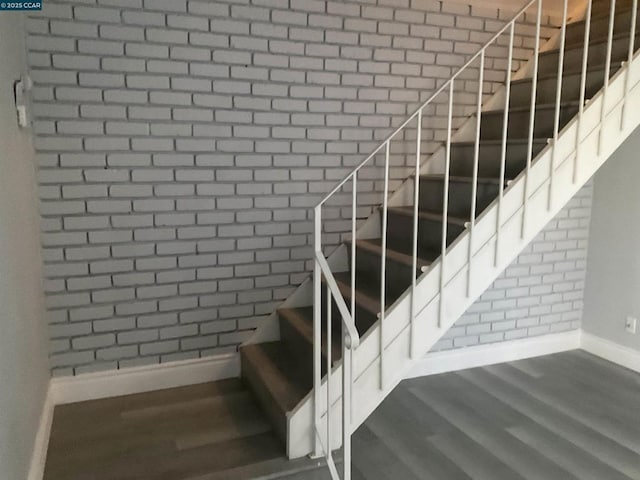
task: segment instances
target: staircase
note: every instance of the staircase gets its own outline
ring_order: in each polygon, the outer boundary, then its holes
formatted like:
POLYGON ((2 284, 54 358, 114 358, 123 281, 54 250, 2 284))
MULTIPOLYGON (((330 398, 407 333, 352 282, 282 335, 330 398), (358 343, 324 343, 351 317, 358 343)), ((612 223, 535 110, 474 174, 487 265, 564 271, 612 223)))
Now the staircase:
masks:
MULTIPOLYGON (((447 141, 431 156, 422 155, 422 114, 429 100, 327 197, 339 192, 352 194, 355 213, 359 169, 370 161, 385 162, 384 204, 357 230, 354 215, 351 238, 325 259, 322 242, 322 203, 316 208, 315 283, 308 279, 241 350, 243 378, 254 391, 293 458, 309 454, 326 457, 334 477, 338 476, 330 452, 344 444, 345 478, 348 474, 350 435, 382 401, 418 359, 429 350, 640 123, 640 61, 635 58, 637 0, 617 0, 614 10, 608 0, 592 0, 582 20, 568 23, 566 13, 562 29, 545 49, 537 43, 532 61, 514 76, 509 68, 506 86, 483 104, 480 90, 477 110, 456 133, 451 130, 455 76, 432 96, 444 96, 449 102, 447 141), (415 173, 389 196, 389 153, 391 142, 411 130, 415 139, 415 173)), ((536 11, 540 30, 541 1, 533 0, 487 46, 499 38, 508 38, 513 52, 514 22, 526 12, 536 11)), ((466 65, 484 66, 486 46, 466 65)))

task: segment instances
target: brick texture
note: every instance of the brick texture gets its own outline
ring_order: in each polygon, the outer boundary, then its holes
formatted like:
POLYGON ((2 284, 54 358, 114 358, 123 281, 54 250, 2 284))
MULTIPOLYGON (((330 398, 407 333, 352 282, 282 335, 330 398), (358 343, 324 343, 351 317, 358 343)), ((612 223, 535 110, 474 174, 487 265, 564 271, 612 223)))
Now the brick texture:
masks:
POLYGON ((435 346, 434 350, 445 350, 574 330, 581 327, 591 206, 593 194, 593 185, 590 181, 574 197, 477 301, 470 308, 435 346))
MULTIPOLYGON (((496 9, 473 10, 436 1, 250 0, 226 1, 166 0, 50 0, 28 22, 29 63, 35 83, 34 95, 46 284, 54 375, 64 375, 190 358, 231 351, 307 276, 310 269, 311 207, 445 79, 502 26, 507 16, 496 9)), ((349 196, 342 195, 326 210, 327 245, 335 245, 349 227, 349 196)), ((493 93, 505 76, 506 37, 488 52, 485 94, 493 93)), ((429 122, 423 138, 428 153, 444 135, 446 99, 439 99, 425 115, 429 122)), ((457 82, 456 125, 474 107, 477 84, 472 69, 457 82)), ((379 170, 359 183, 363 201, 356 214, 363 219, 380 200, 379 170)), ((402 137, 393 147, 392 187, 408 174, 410 137, 402 137)), ((514 70, 529 57, 533 43, 530 18, 517 28, 514 70)), ((540 325, 526 327, 531 334, 550 325, 540 320, 540 325)))

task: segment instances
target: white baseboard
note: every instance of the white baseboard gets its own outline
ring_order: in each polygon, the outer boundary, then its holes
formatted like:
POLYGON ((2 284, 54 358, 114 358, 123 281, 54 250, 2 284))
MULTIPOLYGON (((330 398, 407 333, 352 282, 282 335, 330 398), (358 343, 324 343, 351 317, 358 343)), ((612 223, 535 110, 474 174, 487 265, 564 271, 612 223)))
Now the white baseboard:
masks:
POLYGON ((611 341, 583 331, 582 334, 582 343, 581 348, 587 352, 617 364, 640 373, 640 351, 635 350, 625 346, 620 345, 611 341))
POLYGON ((40 417, 39 425, 34 444, 28 476, 28 480, 42 480, 44 472, 53 416, 54 408, 51 386, 49 384, 43 407, 40 417))
POLYGON ((577 349, 581 347, 581 330, 573 331, 515 340, 493 344, 481 345, 446 351, 427 354, 409 373, 405 378, 411 378, 448 372, 506 362, 577 349))
POLYGON ((196 384, 236 377, 240 377, 240 358, 238 353, 231 353, 212 357, 139 367, 67 377, 53 378, 51 382, 52 400, 55 405, 132 394, 196 384))

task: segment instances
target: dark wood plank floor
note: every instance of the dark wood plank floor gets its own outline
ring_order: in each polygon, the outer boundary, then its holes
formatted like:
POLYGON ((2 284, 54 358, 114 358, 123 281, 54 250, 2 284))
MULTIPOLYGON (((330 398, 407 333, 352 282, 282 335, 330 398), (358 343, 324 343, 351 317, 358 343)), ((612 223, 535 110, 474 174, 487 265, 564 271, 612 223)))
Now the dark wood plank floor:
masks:
MULTIPOLYGON (((580 351, 574 351, 539 358, 403 381, 353 436, 353 478, 357 480, 556 480, 640 480, 640 375, 580 351)), ((56 408, 45 480, 123 479, 207 480, 245 478, 265 478, 289 480, 322 480, 330 478, 326 469, 310 470, 315 463, 304 459, 291 464, 282 455, 282 448, 251 396, 239 382, 235 380, 66 406, 56 408)))
POLYGON ((290 463, 284 456, 284 448, 251 394, 238 378, 212 383, 61 406, 55 408, 44 480, 205 480, 254 478, 275 472, 290 473, 316 467, 320 463, 305 459, 290 463))

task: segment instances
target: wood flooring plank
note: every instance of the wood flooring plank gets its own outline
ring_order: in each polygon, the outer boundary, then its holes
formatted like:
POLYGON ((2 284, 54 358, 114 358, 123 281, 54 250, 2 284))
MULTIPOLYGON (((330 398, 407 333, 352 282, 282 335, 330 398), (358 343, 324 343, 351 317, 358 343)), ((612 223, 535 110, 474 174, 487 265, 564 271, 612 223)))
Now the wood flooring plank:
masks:
MULTIPOLYGON (((625 376, 618 375, 618 369, 611 368, 608 375, 604 375, 596 369, 592 368, 593 362, 585 361, 573 356, 565 355, 559 355, 552 358, 540 357, 539 362, 547 368, 547 372, 563 377, 570 381, 577 381, 594 392, 603 396, 609 401, 618 404, 623 408, 627 408, 632 412, 640 402, 640 387, 627 380, 625 376)), ((638 414, 633 419, 638 420, 638 414)))
POLYGON ((353 465, 366 479, 387 480, 396 480, 400 478, 404 480, 418 480, 420 477, 416 475, 385 445, 379 441, 375 435, 365 423, 357 431, 352 438, 353 452, 353 465))
MULTIPOLYGON (((588 354, 576 351, 482 368, 402 381, 353 436, 352 480, 640 480, 640 416, 635 415, 636 396, 640 398, 640 375, 588 354)), ((330 478, 326 467, 318 468, 318 461, 302 459, 291 462, 285 458, 282 446, 253 396, 238 379, 62 406, 55 410, 44 480, 324 480, 330 478)), ((340 452, 333 454, 339 462, 340 452)))
POLYGON ((219 381, 143 393, 62 405, 56 406, 56 413, 63 421, 67 415, 74 419, 85 419, 89 421, 97 421, 109 415, 118 415, 124 411, 169 404, 179 401, 187 401, 202 398, 209 398, 227 395, 232 392, 247 390, 239 379, 228 379, 219 381))
POLYGON ((547 382, 543 385, 533 382, 527 381, 520 372, 506 364, 483 367, 488 371, 496 375, 515 386, 530 393, 534 397, 552 406, 563 413, 596 430, 611 438, 640 455, 640 437, 636 429, 624 424, 604 411, 596 411, 584 402, 578 391, 568 395, 560 390, 561 384, 547 382))
POLYGON ((505 431, 497 428, 489 421, 483 418, 476 412, 459 402, 438 394, 437 390, 414 390, 417 396, 456 426, 475 442, 482 445, 500 460, 523 477, 529 480, 577 480, 577 478, 559 466, 533 450, 505 431))
POLYGON ((52 450, 67 461, 72 461, 82 465, 98 461, 102 458, 111 458, 135 450, 142 452, 167 452, 168 445, 172 446, 169 451, 187 448, 189 444, 196 445, 203 445, 202 441, 208 437, 209 443, 215 440, 223 441, 264 432, 270 431, 270 425, 256 406, 248 404, 240 414, 228 415, 218 415, 207 410, 155 421, 151 419, 133 424, 128 424, 119 429, 114 429, 107 432, 100 430, 93 432, 89 429, 76 437, 68 436, 63 439, 53 438, 52 450))
POLYGON ((408 387, 411 383, 403 382, 397 386, 377 409, 373 413, 370 418, 372 422, 377 419, 381 419, 386 423, 392 424, 410 434, 414 432, 423 437, 455 429, 456 428, 423 403, 412 393, 408 387))
POLYGON ((567 356, 578 359, 588 365, 592 369, 599 372, 602 377, 611 376, 619 377, 621 378, 630 385, 634 385, 640 388, 640 373, 615 364, 614 363, 582 350, 573 350, 568 352, 564 352, 567 356))
MULTIPOLYGON (((460 431, 455 431, 436 435, 428 439, 428 442, 445 455, 471 478, 474 480, 525 480, 523 477, 504 463, 487 450, 460 431)), ((447 477, 442 477, 438 480, 448 480, 447 477)))
POLYGON ((500 401, 496 401, 496 399, 477 387, 475 385, 456 373, 434 376, 429 383, 429 387, 437 389, 439 393, 452 400, 460 402, 480 415, 496 427, 506 427, 530 421, 527 417, 523 415, 509 405, 500 401))
POLYGON ((527 424, 508 428, 509 432, 524 443, 567 470, 577 477, 583 480, 631 480, 629 477, 615 470, 565 439, 536 424, 527 424))
POLYGON ((604 463, 635 480, 640 480, 640 455, 627 448, 593 428, 580 422, 532 396, 526 390, 522 390, 483 369, 473 369, 459 373, 480 388, 484 389, 489 394, 509 404, 541 426, 573 443, 604 463))
MULTIPOLYGON (((423 480, 470 480, 472 479, 444 455, 432 446, 427 440, 428 430, 422 429, 416 425, 412 426, 410 421, 398 422, 395 417, 383 414, 379 415, 373 415, 367 420, 366 424, 378 441, 386 445, 394 454, 403 463, 416 475, 423 480)), ((409 420, 415 413, 419 415, 420 410, 414 411, 400 410, 396 408, 397 412, 409 420)), ((452 427, 446 431, 452 431, 452 427)))

